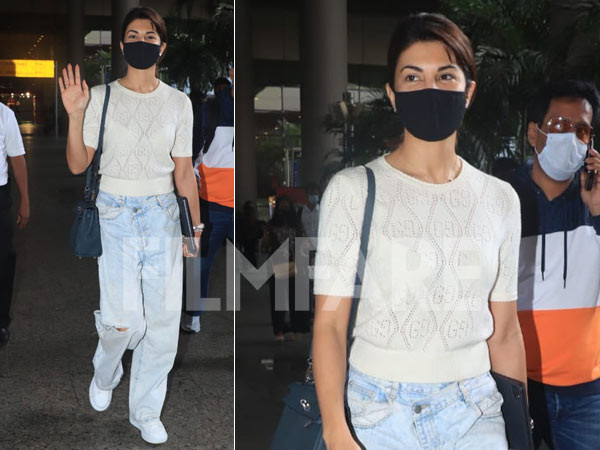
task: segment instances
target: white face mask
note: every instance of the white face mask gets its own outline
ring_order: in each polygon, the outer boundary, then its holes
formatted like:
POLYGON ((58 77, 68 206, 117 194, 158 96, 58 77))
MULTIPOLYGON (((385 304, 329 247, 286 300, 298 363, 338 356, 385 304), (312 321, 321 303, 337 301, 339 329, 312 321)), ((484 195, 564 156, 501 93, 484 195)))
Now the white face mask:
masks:
POLYGON ((547 136, 547 141, 541 153, 536 152, 542 170, 551 178, 557 181, 565 181, 571 178, 583 164, 588 150, 588 145, 579 140, 574 132, 566 133, 553 133, 547 134, 538 128, 538 131, 547 136))

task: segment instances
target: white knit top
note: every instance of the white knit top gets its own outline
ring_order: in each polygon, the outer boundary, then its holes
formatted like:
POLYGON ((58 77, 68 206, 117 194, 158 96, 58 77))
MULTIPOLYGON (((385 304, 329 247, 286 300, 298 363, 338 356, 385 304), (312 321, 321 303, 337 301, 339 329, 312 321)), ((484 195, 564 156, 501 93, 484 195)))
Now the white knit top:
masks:
MULTIPOLYGON (((184 93, 168 86, 161 81, 156 89, 149 93, 138 93, 124 87, 116 80, 110 83, 111 91, 107 112, 99 174, 101 174, 100 189, 115 195, 138 196, 160 195, 174 191, 173 173, 175 165, 172 157, 192 157, 192 135, 193 117, 191 101, 184 93)), ((90 100, 85 113, 83 133, 84 145, 97 149, 102 110, 106 90, 103 84, 90 89, 90 100)))
MULTIPOLYGON (((476 169, 463 160, 461 174, 454 180, 445 184, 426 183, 405 174, 391 166, 383 156, 367 164, 375 173, 376 193, 364 280, 349 362, 364 373, 387 380, 428 383, 455 381, 483 374, 491 368, 486 340, 492 335, 494 325, 487 301, 513 301, 517 299, 518 261, 521 223, 519 199, 511 186, 476 169)), ((356 268, 367 188, 367 178, 363 166, 343 170, 334 176, 324 194, 321 204, 318 245, 315 267, 315 295, 353 297, 356 268)))

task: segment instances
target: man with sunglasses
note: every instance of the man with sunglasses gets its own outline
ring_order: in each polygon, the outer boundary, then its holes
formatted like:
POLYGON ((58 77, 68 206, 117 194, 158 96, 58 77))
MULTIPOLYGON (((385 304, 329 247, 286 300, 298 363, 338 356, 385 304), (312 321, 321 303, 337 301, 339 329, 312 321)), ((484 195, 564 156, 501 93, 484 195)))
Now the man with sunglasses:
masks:
POLYGON ((522 233, 520 253, 518 307, 520 321, 526 347, 530 412, 535 424, 534 439, 537 448, 543 438, 552 448, 574 450, 600 449, 600 175, 594 176, 600 168, 600 155, 593 147, 594 130, 599 122, 600 95, 592 83, 580 81, 563 81, 545 84, 537 93, 529 107, 527 137, 534 150, 533 160, 516 170, 510 181, 521 199, 522 233))

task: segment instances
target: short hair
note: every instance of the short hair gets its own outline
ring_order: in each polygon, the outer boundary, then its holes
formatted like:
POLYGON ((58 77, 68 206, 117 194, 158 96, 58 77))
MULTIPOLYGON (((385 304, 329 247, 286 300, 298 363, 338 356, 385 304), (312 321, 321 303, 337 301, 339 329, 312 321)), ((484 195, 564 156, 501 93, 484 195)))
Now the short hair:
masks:
POLYGON ((477 80, 477 72, 473 50, 469 39, 456 24, 441 14, 433 13, 419 13, 409 15, 401 20, 394 31, 388 49, 388 78, 391 88, 394 89, 396 67, 401 53, 416 42, 442 42, 450 58, 454 60, 464 73, 468 83, 477 80))
MULTIPOLYGON (((130 10, 125 17, 122 28, 121 41, 124 42, 127 28, 135 19, 146 19, 150 21, 154 29, 157 33, 162 43, 167 43, 168 39, 168 34, 166 25, 164 20, 160 15, 160 14, 150 7, 135 7, 130 10)), ((160 62, 163 58, 166 52, 166 49, 157 61, 160 62)))
POLYGON ((578 80, 560 80, 556 81, 547 82, 540 87, 529 104, 527 111, 527 122, 535 122, 539 127, 543 126, 542 122, 547 113, 552 100, 558 98, 584 99, 588 101, 592 107, 592 126, 597 132, 599 123, 598 110, 600 106, 600 95, 594 83, 588 81, 578 80))

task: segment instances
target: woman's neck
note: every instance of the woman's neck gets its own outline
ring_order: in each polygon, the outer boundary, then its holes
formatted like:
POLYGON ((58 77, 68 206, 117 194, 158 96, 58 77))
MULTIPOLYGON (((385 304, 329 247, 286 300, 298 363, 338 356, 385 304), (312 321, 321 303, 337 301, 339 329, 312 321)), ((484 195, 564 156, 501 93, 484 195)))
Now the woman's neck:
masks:
POLYGON ((153 65, 152 69, 140 70, 129 67, 126 75, 118 81, 120 84, 129 89, 139 93, 148 93, 153 91, 158 87, 159 81, 155 75, 155 69, 153 65))
POLYGON ((443 141, 429 142, 418 139, 406 132, 404 139, 401 145, 386 157, 387 161, 394 167, 409 175, 422 181, 437 184, 442 184, 451 181, 457 177, 461 170, 462 165, 455 152, 456 138, 456 133, 443 141))

